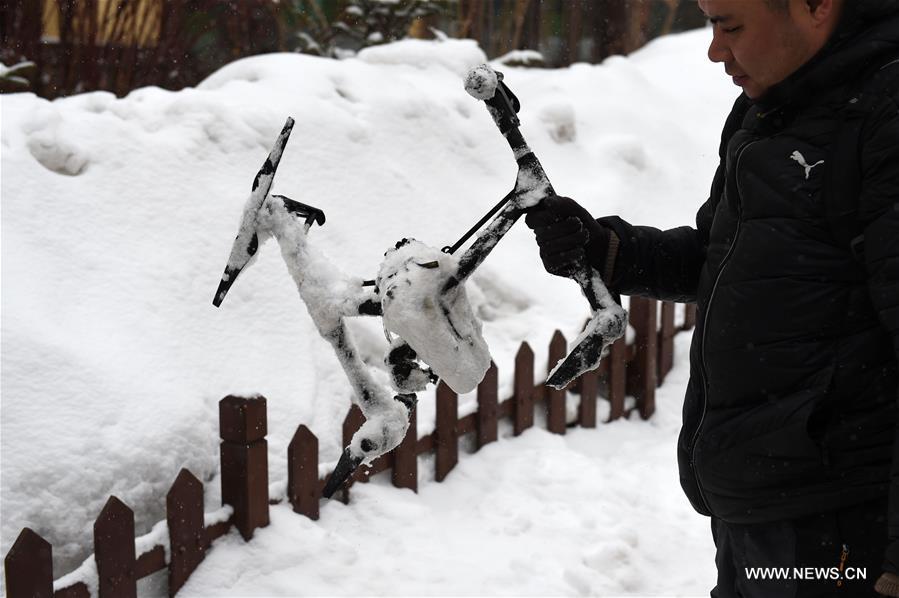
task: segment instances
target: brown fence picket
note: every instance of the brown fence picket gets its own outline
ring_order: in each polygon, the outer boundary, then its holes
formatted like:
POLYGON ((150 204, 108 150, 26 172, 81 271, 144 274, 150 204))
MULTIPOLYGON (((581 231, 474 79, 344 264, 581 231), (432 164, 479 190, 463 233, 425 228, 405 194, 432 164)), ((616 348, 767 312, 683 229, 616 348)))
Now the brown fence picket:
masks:
POLYGON ((657 377, 657 371, 656 360, 658 352, 657 345, 658 336, 657 331, 657 301, 640 297, 631 297, 630 304, 630 324, 634 328, 636 335, 635 343, 636 349, 634 361, 627 367, 627 393, 635 397, 641 417, 645 419, 651 416, 655 409, 655 393, 657 377))
POLYGON ((169 533, 170 549, 169 576, 169 595, 173 597, 186 582, 192 573, 203 560, 208 546, 205 530, 204 515, 203 484, 187 469, 182 468, 166 497, 166 516, 169 533))
POLYGON ((319 519, 319 506, 320 492, 318 470, 319 447, 317 437, 304 425, 299 425, 288 447, 288 472, 287 495, 294 511, 315 520, 319 519))
POLYGON ((578 422, 581 427, 588 428, 595 428, 597 421, 597 401, 599 381, 599 377, 598 370, 602 368, 598 368, 584 373, 578 378, 579 382, 580 400, 578 410, 578 422))
POLYGON ((448 385, 441 381, 438 386, 436 396, 436 420, 435 424, 436 448, 435 466, 436 470, 436 481, 441 482, 458 463, 458 444, 456 430, 456 424, 458 417, 458 396, 448 385))
POLYGON ((534 417, 534 354, 528 343, 523 342, 520 347, 515 359, 513 411, 514 420, 513 424, 514 434, 519 435, 533 425, 534 417))
POLYGON ((675 304, 670 302, 663 302, 661 308, 661 319, 660 330, 658 334, 657 385, 662 385, 667 374, 673 368, 674 350, 674 338, 676 334, 675 323, 675 304))
POLYGON ((8 598, 52 598, 53 592, 52 546, 38 534, 31 529, 26 527, 20 533, 4 559, 5 579, 5 585, 8 598))
MULTIPOLYGON (((566 434, 566 389, 558 390, 547 386, 547 403, 546 407, 547 423, 547 429, 551 432, 557 434, 566 434)), ((556 330, 552 337, 549 347, 548 366, 547 372, 551 371, 560 360, 565 358, 567 350, 567 342, 561 331, 556 330)))
POLYGON ((248 398, 229 396, 219 402, 221 446, 220 444, 222 503, 231 505, 234 510, 233 518, 236 526, 245 540, 249 541, 255 529, 269 525, 268 467, 266 434, 267 430, 266 401, 264 397, 248 398))
POLYGON ((682 330, 690 330, 694 328, 696 324, 697 312, 697 308, 695 303, 689 303, 684 306, 685 311, 684 314, 684 322, 682 326, 682 330))
POLYGON ((403 440, 393 451, 393 460, 392 483, 396 488, 407 488, 417 492, 418 471, 417 464, 417 408, 413 408, 410 414, 409 428, 403 440))
POLYGON ((490 366, 478 387, 477 394, 478 407, 477 418, 477 448, 479 449, 485 445, 498 439, 498 368, 492 361, 490 366))
POLYGON ((608 373, 606 379, 608 399, 610 403, 610 409, 608 421, 614 421, 624 415, 624 400, 626 392, 626 359, 628 348, 624 336, 615 341, 610 349, 608 373))
POLYGON ((94 524, 94 545, 100 598, 137 598, 137 589, 135 571, 135 540, 133 511, 116 497, 111 495, 94 524))

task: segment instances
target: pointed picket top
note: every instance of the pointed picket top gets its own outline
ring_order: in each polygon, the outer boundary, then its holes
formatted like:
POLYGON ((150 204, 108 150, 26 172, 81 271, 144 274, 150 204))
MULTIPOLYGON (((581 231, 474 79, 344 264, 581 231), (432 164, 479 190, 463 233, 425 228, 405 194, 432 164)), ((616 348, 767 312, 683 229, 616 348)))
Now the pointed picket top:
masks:
POLYGON ((26 527, 22 530, 4 559, 6 583, 6 591, 9 598, 53 598, 52 545, 31 529, 26 527))
MULTIPOLYGON (((546 388, 547 414, 547 427, 549 431, 558 434, 566 434, 566 389, 546 388)), ((548 373, 555 367, 558 362, 565 358, 567 347, 567 342, 561 331, 557 329, 550 340, 547 363, 548 373)))
POLYGON ((319 519, 319 500, 321 496, 321 489, 318 476, 318 439, 306 425, 299 425, 288 447, 288 485, 287 489, 288 499, 292 505, 295 512, 303 514, 314 520, 319 519))
POLYGON ((498 367, 492 359, 490 365, 483 378, 480 384, 485 384, 489 385, 493 383, 491 382, 498 379, 498 367))
POLYGON ((36 556, 43 557, 44 554, 50 555, 52 552, 52 546, 41 536, 30 528, 27 527, 22 529, 7 555, 5 559, 6 564, 13 561, 17 562, 24 558, 32 559, 36 556))
POLYGON ((513 431, 516 436, 532 426, 534 421, 534 404, 535 398, 534 375, 534 353, 527 342, 522 342, 515 359, 514 386, 513 431))
POLYGON ((550 355, 558 355, 565 356, 567 349, 567 340, 560 330, 556 329, 551 339, 549 347, 550 355))
POLYGON ((98 572, 99 598, 114 597, 128 598, 136 595, 134 524, 134 515, 132 510, 115 496, 111 495, 94 524, 94 546, 98 572))
POLYGON ((515 359, 516 366, 520 363, 529 360, 533 360, 534 355, 533 351, 528 343, 525 341, 521 343, 515 359))
POLYGON ((94 525, 95 531, 109 529, 113 530, 122 527, 126 527, 121 523, 130 521, 133 527, 134 514, 132 509, 115 496, 113 495, 108 499, 96 520, 94 525))
POLYGON ((498 368, 492 360, 490 365, 477 390, 478 409, 477 448, 479 449, 488 443, 498 440, 498 368))
POLYGON ((295 446, 307 446, 313 444, 318 444, 318 440, 314 433, 305 425, 301 424, 297 429, 289 445, 289 449, 295 446))
POLYGON ((204 488, 202 482, 187 469, 183 467, 166 495, 166 507, 170 530, 170 539, 174 544, 175 540, 171 532, 173 527, 203 528, 204 524, 204 488))
POLYGON ((547 376, 559 362, 565 358, 567 354, 567 340, 560 330, 557 329, 554 333, 549 344, 548 355, 548 367, 547 376))
POLYGON ((182 468, 166 496, 166 516, 169 532, 170 547, 169 578, 169 590, 172 597, 184 585, 191 574, 204 558, 208 543, 205 531, 203 489, 203 484, 188 469, 182 468))
POLYGON ((178 500, 184 503, 183 499, 177 497, 187 496, 192 498, 198 496, 202 499, 203 495, 203 484, 195 475, 186 468, 182 468, 167 494, 167 502, 170 500, 178 500))

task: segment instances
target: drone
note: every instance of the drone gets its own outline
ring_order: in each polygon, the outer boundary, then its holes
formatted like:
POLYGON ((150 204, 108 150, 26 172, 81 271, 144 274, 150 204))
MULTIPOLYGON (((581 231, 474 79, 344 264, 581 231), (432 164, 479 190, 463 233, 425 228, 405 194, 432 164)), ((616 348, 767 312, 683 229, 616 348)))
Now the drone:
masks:
MULTIPOLYGON (((212 304, 219 308, 238 276, 254 262, 261 245, 273 237, 278 243, 285 264, 320 335, 330 343, 353 391, 353 402, 359 406, 366 420, 344 450, 322 492, 329 499, 363 463, 367 464, 398 446, 406 435, 418 394, 441 380, 459 394, 473 391, 490 367, 490 355, 477 318, 465 292, 465 283, 525 211, 538 208, 542 199, 555 193, 545 172, 519 131, 519 102, 503 81, 503 75, 485 64, 470 70, 465 79, 465 89, 474 99, 482 100, 511 148, 519 168, 514 188, 455 244, 438 250, 412 238, 403 239, 387 250, 374 280, 366 281, 342 273, 327 256, 307 241, 311 226, 325 224, 324 211, 281 195, 270 194, 274 177, 295 122, 289 117, 255 180, 243 210, 240 226, 212 304), (390 345, 384 358, 390 380, 390 387, 378 382, 369 366, 364 363, 348 331, 345 319, 359 316, 380 317, 390 345), (477 237, 460 256, 453 255, 476 232, 477 237)), ((628 316, 607 290, 596 271, 584 262, 573 276, 589 301, 593 315, 570 353, 550 373, 546 384, 561 390, 582 373, 596 368, 610 345, 624 333, 628 316)))

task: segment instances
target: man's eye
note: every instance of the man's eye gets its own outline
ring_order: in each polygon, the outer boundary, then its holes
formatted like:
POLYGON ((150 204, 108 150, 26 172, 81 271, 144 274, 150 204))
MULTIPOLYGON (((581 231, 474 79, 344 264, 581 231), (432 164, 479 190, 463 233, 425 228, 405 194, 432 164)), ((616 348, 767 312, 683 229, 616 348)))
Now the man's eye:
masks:
POLYGON ((735 27, 723 28, 722 27, 722 32, 730 34, 730 33, 734 33, 742 29, 742 26, 733 26, 735 27))

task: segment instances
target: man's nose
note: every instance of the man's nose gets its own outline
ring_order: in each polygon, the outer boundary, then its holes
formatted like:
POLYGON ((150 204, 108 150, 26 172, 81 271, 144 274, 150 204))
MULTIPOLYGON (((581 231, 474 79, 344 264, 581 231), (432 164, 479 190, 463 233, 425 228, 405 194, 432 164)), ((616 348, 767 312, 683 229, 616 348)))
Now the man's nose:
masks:
POLYGON ((731 51, 723 39, 723 37, 718 31, 717 27, 713 27, 713 37, 708 49, 708 56, 711 62, 728 62, 732 57, 731 51))

